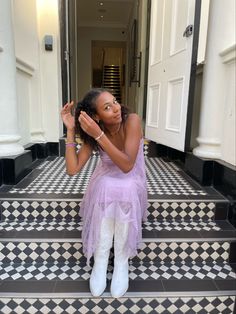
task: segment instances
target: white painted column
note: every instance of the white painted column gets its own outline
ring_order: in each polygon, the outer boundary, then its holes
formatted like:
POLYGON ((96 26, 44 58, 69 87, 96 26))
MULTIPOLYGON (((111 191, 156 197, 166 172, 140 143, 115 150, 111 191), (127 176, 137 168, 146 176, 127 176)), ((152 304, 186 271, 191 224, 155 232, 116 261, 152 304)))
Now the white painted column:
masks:
POLYGON ((200 145, 193 150, 193 154, 200 157, 214 159, 221 159, 221 149, 223 127, 223 118, 225 95, 225 88, 229 82, 225 82, 225 67, 220 56, 220 52, 234 42, 233 36, 234 36, 235 21, 234 8, 235 10, 234 0, 228 0, 227 2, 219 0, 210 1, 209 19, 206 52, 206 61, 204 66, 202 92, 200 120, 200 129, 197 141, 200 145))
POLYGON ((0 157, 5 156, 11 156, 20 154, 25 150, 18 142, 21 138, 18 133, 17 118, 17 111, 16 78, 16 66, 14 44, 11 10, 11 1, 7 0, 0 0, 0 47, 2 48, 0 52, 0 157))

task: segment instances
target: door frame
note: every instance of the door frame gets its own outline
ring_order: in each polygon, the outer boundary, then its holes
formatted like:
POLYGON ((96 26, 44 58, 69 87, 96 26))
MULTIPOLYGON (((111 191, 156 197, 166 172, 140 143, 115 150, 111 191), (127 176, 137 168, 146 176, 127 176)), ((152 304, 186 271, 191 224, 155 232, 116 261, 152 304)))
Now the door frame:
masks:
POLYGON ((191 136, 192 130, 193 110, 194 106, 195 86, 196 77, 197 63, 198 50, 199 38, 200 25, 201 11, 201 1, 203 0, 195 0, 195 14, 194 19, 193 38, 192 57, 191 61, 190 80, 189 85, 188 104, 186 121, 185 142, 184 148, 184 152, 190 151, 191 149, 191 136))

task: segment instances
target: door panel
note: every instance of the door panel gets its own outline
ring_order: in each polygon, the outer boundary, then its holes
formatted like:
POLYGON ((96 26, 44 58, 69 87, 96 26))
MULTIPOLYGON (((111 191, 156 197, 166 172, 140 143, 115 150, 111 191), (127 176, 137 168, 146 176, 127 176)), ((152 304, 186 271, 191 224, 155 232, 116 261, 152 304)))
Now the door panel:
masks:
POLYGON ((192 57, 192 50, 193 36, 188 37, 184 37, 183 34, 187 26, 194 23, 195 0, 152 0, 151 15, 150 40, 150 50, 148 76, 147 107, 146 137, 158 143, 162 144, 184 151, 189 89, 190 78, 192 57))

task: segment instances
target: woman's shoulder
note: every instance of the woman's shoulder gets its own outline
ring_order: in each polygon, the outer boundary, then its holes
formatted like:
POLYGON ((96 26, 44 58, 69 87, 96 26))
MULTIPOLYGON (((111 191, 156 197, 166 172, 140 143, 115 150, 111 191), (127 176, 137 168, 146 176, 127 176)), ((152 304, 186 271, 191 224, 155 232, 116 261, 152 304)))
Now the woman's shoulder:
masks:
POLYGON ((142 134, 142 124, 141 119, 138 114, 134 113, 130 113, 125 121, 124 125, 124 129, 126 134, 138 134, 140 132, 141 136, 142 134))
POLYGON ((126 126, 127 124, 131 124, 135 123, 140 124, 141 122, 141 120, 138 114, 134 113, 129 113, 125 121, 126 126))

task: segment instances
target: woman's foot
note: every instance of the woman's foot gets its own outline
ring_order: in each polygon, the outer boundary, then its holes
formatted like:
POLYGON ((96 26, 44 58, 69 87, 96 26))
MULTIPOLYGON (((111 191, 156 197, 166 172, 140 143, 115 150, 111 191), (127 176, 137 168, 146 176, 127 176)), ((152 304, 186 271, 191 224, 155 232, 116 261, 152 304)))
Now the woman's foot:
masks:
POLYGON ((104 258, 102 258, 96 259, 90 278, 90 290, 92 295, 96 297, 101 295, 104 291, 106 287, 106 277, 107 271, 108 259, 105 255, 104 258))
POLYGON ((118 261, 117 262, 115 265, 112 279, 110 292, 111 292, 112 297, 117 298, 118 298, 124 295, 128 289, 129 283, 129 277, 128 272, 129 266, 128 261, 124 263, 119 264, 118 261))

